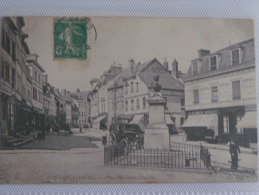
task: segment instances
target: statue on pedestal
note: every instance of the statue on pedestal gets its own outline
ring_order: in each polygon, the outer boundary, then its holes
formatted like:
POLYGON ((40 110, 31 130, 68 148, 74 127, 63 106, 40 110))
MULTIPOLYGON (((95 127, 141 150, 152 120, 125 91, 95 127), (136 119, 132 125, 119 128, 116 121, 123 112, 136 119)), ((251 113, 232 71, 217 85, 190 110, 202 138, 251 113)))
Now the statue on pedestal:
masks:
POLYGON ((159 75, 157 75, 153 77, 153 81, 152 81, 151 85, 153 88, 154 92, 160 92, 161 90, 161 85, 159 83, 159 75))

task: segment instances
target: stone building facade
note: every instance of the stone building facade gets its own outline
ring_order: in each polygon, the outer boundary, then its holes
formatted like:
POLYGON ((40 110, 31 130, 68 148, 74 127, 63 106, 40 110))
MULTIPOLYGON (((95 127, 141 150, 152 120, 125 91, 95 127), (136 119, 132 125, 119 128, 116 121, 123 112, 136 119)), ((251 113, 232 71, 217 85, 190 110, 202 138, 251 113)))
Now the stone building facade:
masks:
POLYGON ((256 89, 255 85, 256 81, 255 66, 254 39, 250 39, 227 47, 215 52, 211 52, 207 50, 199 50, 197 59, 192 60, 187 76, 184 82, 185 86, 185 105, 186 113, 188 117, 184 127, 187 131, 190 137, 195 136, 199 130, 203 137, 206 136, 208 131, 210 131, 212 136, 219 136, 226 134, 248 134, 251 142, 257 142, 257 133, 256 118, 257 114, 256 109, 256 89))

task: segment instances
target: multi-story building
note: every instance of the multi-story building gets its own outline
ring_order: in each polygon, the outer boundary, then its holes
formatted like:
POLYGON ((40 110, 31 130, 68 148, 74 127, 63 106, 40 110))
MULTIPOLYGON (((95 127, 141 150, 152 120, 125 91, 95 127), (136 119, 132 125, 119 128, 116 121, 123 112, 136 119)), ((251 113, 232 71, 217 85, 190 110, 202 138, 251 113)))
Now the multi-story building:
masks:
POLYGON ((65 104, 66 120, 66 124, 68 124, 71 128, 72 124, 72 100, 70 96, 70 91, 69 91, 65 89, 62 90, 62 95, 64 96, 65 100, 65 104))
POLYGON ((71 96, 71 100, 72 102, 71 107, 72 117, 71 115, 72 123, 72 127, 76 128, 79 127, 78 121, 79 117, 79 105, 75 96, 74 95, 74 99, 73 96, 71 96))
POLYGON ((215 136, 219 136, 225 134, 244 134, 249 135, 251 142, 257 142, 256 109, 256 89, 255 85, 256 81, 255 72, 255 64, 254 39, 250 39, 227 47, 215 52, 211 52, 207 50, 198 50, 198 58, 192 60, 185 81, 185 107, 188 118, 184 125, 184 127, 190 139, 197 135, 203 138, 210 131, 215 136))
POLYGON ((76 92, 71 93, 71 97, 77 101, 78 105, 78 125, 83 125, 84 127, 88 127, 90 126, 91 118, 91 104, 88 98, 89 91, 80 91, 78 88, 76 92))
POLYGON ((159 77, 159 83, 162 87, 161 94, 162 92, 163 97, 167 99, 167 104, 165 109, 166 123, 169 127, 170 126, 175 124, 179 128, 183 122, 185 115, 182 104, 184 99, 184 91, 183 84, 177 77, 173 75, 172 71, 168 71, 168 64, 166 61, 163 65, 156 59, 152 60, 142 64, 135 64, 134 60, 129 60, 129 67, 123 69, 122 73, 117 76, 115 84, 115 92, 113 84, 109 89, 109 114, 115 116, 115 110, 118 118, 129 120, 128 121, 133 124, 138 124, 143 130, 148 123, 148 105, 147 100, 149 96, 152 91, 152 86, 153 78, 158 75, 159 77), (116 109, 114 109, 114 105, 116 105, 116 109))
POLYGON ((43 106, 45 117, 45 126, 49 128, 51 125, 52 127, 55 122, 56 124, 56 116, 57 112, 55 96, 54 91, 54 87, 50 85, 50 84, 48 81, 48 75, 44 73, 42 81, 43 83, 43 106))
POLYGON ((32 96, 33 114, 34 112, 33 118, 34 116, 33 121, 34 129, 36 130, 40 130, 43 128, 44 122, 44 118, 43 99, 43 81, 42 83, 43 78, 43 74, 45 71, 41 65, 39 64, 37 58, 40 57, 36 54, 29 54, 26 56, 27 66, 29 67, 32 79, 32 96))
POLYGON ((92 124, 93 128, 98 129, 107 129, 108 127, 107 118, 109 118, 108 113, 108 88, 110 84, 114 82, 114 79, 122 70, 121 64, 117 66, 113 65, 109 68, 109 70, 103 73, 100 79, 95 79, 91 80, 91 84, 93 88, 93 89, 90 94, 91 104, 92 108, 91 114, 92 124))
POLYGON ((60 131, 60 129, 64 129, 64 128, 66 125, 66 104, 65 100, 66 100, 64 96, 62 95, 60 90, 57 88, 55 88, 54 91, 55 98, 56 116, 56 124, 59 126, 57 127, 60 131))
POLYGON ((22 31, 22 27, 25 25, 23 17, 5 17, 1 19, 1 44, 0 53, 1 63, 0 74, 0 92, 1 110, 2 116, 0 122, 2 126, 0 132, 0 134, 4 136, 11 135, 16 135, 16 133, 26 131, 26 102, 27 98, 26 89, 27 84, 30 84, 27 82, 26 55, 30 52, 24 39, 29 36, 22 31))

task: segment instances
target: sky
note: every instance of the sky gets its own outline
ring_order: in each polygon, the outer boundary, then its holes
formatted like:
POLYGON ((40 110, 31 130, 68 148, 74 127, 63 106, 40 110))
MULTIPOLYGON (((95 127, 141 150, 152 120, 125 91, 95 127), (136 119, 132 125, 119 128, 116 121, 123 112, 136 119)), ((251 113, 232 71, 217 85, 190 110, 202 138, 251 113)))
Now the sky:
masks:
POLYGON ((244 19, 208 19, 174 18, 114 18, 110 17, 102 18, 90 18, 95 27, 97 32, 97 39, 95 42, 95 32, 91 29, 87 31, 88 38, 87 43, 91 48, 87 52, 88 56, 86 60, 69 59, 53 60, 53 53, 54 42, 53 33, 53 18, 41 17, 25 17, 25 26, 22 30, 30 36, 26 40, 31 53, 35 53, 39 55, 38 61, 45 70, 48 75, 49 82, 56 88, 65 89, 72 91, 76 91, 78 87, 82 91, 87 90, 91 90, 90 80, 93 78, 98 78, 113 64, 120 64, 127 68, 129 59, 133 59, 137 63, 143 63, 156 57, 163 64, 165 57, 169 64, 170 69, 172 62, 175 58, 178 62, 179 70, 186 74, 192 60, 198 57, 198 49, 207 49, 213 52, 231 45, 254 37, 254 30, 252 20, 244 19))

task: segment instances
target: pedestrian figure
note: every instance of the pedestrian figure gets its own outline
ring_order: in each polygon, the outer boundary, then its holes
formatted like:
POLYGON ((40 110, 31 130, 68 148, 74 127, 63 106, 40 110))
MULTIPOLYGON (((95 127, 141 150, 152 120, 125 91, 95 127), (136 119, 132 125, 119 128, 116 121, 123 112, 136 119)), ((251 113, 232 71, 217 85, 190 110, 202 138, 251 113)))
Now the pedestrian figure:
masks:
POLYGON ((83 128, 81 123, 80 126, 80 133, 82 133, 82 128, 83 128))
POLYGON ((105 129, 103 129, 102 136, 102 143, 104 147, 107 145, 107 132, 106 134, 105 129))
POLYGON ((236 140, 235 141, 231 141, 230 139, 229 152, 230 150, 231 160, 231 169, 233 170, 237 170, 238 166, 238 153, 240 154, 241 152, 238 144, 236 140))

